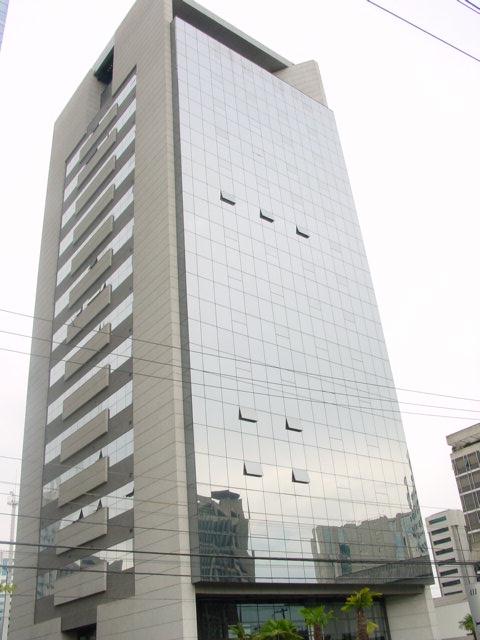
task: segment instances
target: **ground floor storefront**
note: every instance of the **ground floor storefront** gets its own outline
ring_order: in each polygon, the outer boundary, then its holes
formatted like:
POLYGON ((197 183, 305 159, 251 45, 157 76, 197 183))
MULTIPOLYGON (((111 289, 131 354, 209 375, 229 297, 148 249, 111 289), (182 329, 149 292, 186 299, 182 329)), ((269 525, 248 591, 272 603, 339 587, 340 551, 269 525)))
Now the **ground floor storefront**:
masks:
MULTIPOLYGON (((341 610, 346 598, 323 598, 319 600, 309 598, 292 600, 287 599, 275 600, 246 599, 242 601, 238 599, 223 598, 198 598, 197 604, 198 640, 224 640, 235 638, 230 627, 241 622, 247 634, 254 634, 268 620, 288 619, 296 626, 299 634, 308 640, 309 632, 300 610, 304 607, 312 607, 320 605, 324 605, 326 609, 334 611, 334 619, 324 628, 325 640, 355 640, 357 636, 356 631, 356 618, 353 612, 346 613, 341 610)), ((386 615, 383 601, 379 599, 367 613, 368 619, 378 624, 378 629, 370 636, 374 640, 390 640, 386 615)))

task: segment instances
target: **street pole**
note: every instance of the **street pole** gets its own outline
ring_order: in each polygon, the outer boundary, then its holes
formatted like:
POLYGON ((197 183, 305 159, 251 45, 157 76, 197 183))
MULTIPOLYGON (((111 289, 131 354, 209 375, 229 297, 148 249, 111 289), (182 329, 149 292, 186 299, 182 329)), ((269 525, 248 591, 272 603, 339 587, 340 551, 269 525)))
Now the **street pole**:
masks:
MULTIPOLYGON (((16 511, 18 504, 17 496, 11 490, 10 497, 7 503, 11 508, 10 537, 10 543, 8 553, 8 567, 7 572, 6 585, 11 585, 12 583, 14 557, 15 523, 16 511)), ((10 616, 11 598, 11 594, 7 592, 5 594, 5 603, 2 634, 2 640, 7 640, 9 616, 10 616)))

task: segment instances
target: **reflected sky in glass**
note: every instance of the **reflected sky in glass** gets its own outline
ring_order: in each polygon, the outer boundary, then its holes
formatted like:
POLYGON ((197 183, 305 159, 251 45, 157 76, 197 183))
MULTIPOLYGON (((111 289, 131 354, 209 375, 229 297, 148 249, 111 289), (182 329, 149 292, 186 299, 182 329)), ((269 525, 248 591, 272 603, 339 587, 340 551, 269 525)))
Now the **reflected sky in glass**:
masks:
POLYGON ((188 466, 194 550, 206 556, 194 565, 195 579, 280 582, 366 581, 382 582, 429 573, 430 568, 400 562, 428 554, 398 406, 371 279, 333 114, 330 110, 177 18, 176 38, 183 211, 179 243, 185 250, 184 309, 187 319, 182 338, 189 351, 190 383, 187 387, 188 466), (262 469, 260 474, 245 473, 249 469, 262 469), (378 563, 379 558, 400 563, 378 563))

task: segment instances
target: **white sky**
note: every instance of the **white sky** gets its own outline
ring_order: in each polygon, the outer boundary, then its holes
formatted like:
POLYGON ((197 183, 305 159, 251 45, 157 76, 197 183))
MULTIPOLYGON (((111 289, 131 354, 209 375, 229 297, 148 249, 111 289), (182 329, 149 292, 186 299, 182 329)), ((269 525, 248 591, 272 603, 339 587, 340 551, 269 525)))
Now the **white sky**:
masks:
MULTIPOLYGON (((203 5, 294 62, 315 58, 319 63, 330 106, 335 112, 364 237, 397 387, 471 398, 478 401, 399 392, 404 414, 404 422, 423 515, 460 506, 444 435, 480 420, 480 297, 478 292, 480 101, 480 65, 404 24, 362 0, 241 0, 204 0, 203 5), (418 413, 448 416, 432 418, 418 413), (420 407, 419 403, 443 408, 420 407)), ((32 315, 52 131, 57 115, 105 46, 133 2, 129 0, 11 0, 0 58, 0 177, 1 248, 0 259, 0 307, 32 315)), ((1 349, 29 350, 29 341, 0 332, 0 397, 1 455, 20 457, 29 357, 1 349)), ((480 16, 451 0, 384 0, 384 5, 480 57, 480 16)), ((20 463, 0 458, 0 540, 8 536, 7 493, 19 478, 20 463)), ((0 312, 0 330, 30 334, 31 320, 0 312)))

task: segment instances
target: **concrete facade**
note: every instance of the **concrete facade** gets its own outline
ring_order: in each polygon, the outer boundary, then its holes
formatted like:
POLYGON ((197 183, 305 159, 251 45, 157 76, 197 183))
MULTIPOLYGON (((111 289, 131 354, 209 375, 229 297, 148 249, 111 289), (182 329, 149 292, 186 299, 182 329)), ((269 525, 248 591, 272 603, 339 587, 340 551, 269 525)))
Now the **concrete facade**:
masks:
MULTIPOLYGON (((21 497, 17 530, 17 542, 38 545, 40 521, 21 515, 38 513, 42 498, 42 482, 45 440, 45 431, 37 427, 45 421, 49 382, 48 343, 51 339, 61 214, 64 187, 65 159, 97 110, 98 91, 96 79, 89 73, 60 117, 55 126, 48 182, 37 285, 35 316, 46 320, 34 320, 33 328, 32 357, 30 367, 24 437, 22 470, 20 492, 21 497)), ((24 640, 42 638, 63 638, 61 631, 61 619, 57 618, 35 625, 34 620, 36 581, 37 570, 23 567, 35 567, 38 562, 38 551, 33 545, 17 557, 15 576, 16 597, 12 599, 10 635, 13 639, 24 640)))
POLYGON ((460 622, 467 614, 471 613, 466 595, 460 594, 443 597, 438 597, 433 599, 439 635, 440 640, 471 640, 472 636, 467 634, 464 630, 460 629, 460 622))
POLYGON ((480 563, 480 424, 475 424, 447 436, 447 443, 452 449, 450 456, 466 523, 466 528, 472 561, 480 563))
POLYGON ((114 220, 112 216, 110 216, 89 240, 82 249, 75 257, 72 261, 71 272, 72 276, 76 272, 98 247, 113 231, 114 220))
MULTIPOLYGON (((238 465, 233 449, 229 483, 202 484, 198 455, 204 453, 196 422, 196 348, 192 346, 195 324, 192 312, 189 189, 184 169, 189 163, 185 123, 194 125, 195 111, 185 108, 186 86, 195 96, 198 80, 182 68, 186 37, 213 56, 212 67, 227 59, 244 68, 246 89, 258 82, 285 100, 285 112, 290 118, 299 104, 306 121, 300 132, 305 137, 309 120, 320 123, 312 134, 312 150, 320 150, 337 179, 315 167, 314 183, 338 200, 335 211, 351 237, 350 267, 336 263, 339 289, 362 301, 368 322, 353 304, 345 315, 351 325, 358 319, 358 359, 379 359, 372 379, 389 380, 388 360, 339 145, 316 62, 294 65, 189 0, 137 0, 92 71, 88 73, 55 125, 35 309, 35 320, 27 406, 20 500, 20 515, 17 540, 24 545, 17 561, 10 636, 12 640, 109 637, 178 640, 228 638, 228 627, 266 598, 273 611, 280 605, 294 620, 299 606, 325 599, 340 611, 341 600, 358 585, 371 584, 383 592, 372 613, 384 638, 406 639, 406 614, 411 614, 408 630, 421 640, 437 639, 426 585, 431 579, 402 428, 398 418, 370 422, 357 432, 355 468, 373 493, 370 500, 354 495, 347 479, 334 499, 327 495, 327 481, 313 465, 331 463, 333 481, 348 451, 336 456, 342 425, 317 427, 334 442, 323 449, 310 441, 314 421, 298 410, 303 398, 282 390, 286 406, 271 425, 280 432, 276 442, 263 448, 266 456, 285 442, 305 461, 277 471, 288 490, 275 495, 284 517, 261 521, 257 489, 276 465, 247 457, 238 465), (359 539, 352 517, 361 529, 362 565, 352 556, 345 563, 345 532, 352 530, 359 539), (341 567, 332 582, 314 569, 325 560, 327 531, 335 531, 335 548, 329 548, 328 561, 341 567), (362 456, 379 466, 372 477, 362 477, 358 461, 362 456), (386 513, 375 512, 372 503, 382 504, 389 487, 395 496, 386 513), (324 528, 313 549, 311 538, 319 517, 324 528), (382 554, 382 546, 401 539, 404 547, 382 554), (345 501, 359 513, 335 515, 345 501), (311 522, 299 521, 313 503, 311 522), (382 466, 382 456, 388 449, 394 457, 382 466), (276 556, 289 553, 288 566, 276 556), (372 569, 370 553, 381 559, 372 569), (315 495, 325 481, 325 496, 315 495), (401 568, 394 575, 390 560, 401 568)), ((265 427, 266 409, 246 391, 230 402, 226 388, 224 402, 235 409, 223 427, 242 434, 244 450, 265 427)), ((221 184, 209 179, 213 211, 231 221, 248 209, 232 177, 221 184)), ((320 237, 314 218, 305 214, 287 226, 300 265, 320 237)), ((255 222, 283 229, 280 208, 255 204, 255 222)), ((219 121, 216 152, 225 171, 235 173, 225 154, 225 129, 219 121)), ((336 622, 334 640, 352 630, 353 618, 336 622)), ((268 119, 254 114, 255 130, 270 135, 268 119)), ((358 428, 352 416, 345 417, 345 434, 358 428)), ((240 362, 233 375, 242 387, 245 370, 240 362)), ((213 449, 231 436, 223 434, 208 440, 213 449)), ((208 379, 211 353, 205 353, 204 373, 208 379)), ((331 323, 337 298, 324 318, 331 323)), ((288 380, 289 365, 276 366, 288 380)), ((332 225, 332 212, 319 224, 332 225)), ((342 251, 332 240, 327 251, 342 251)), ((267 283, 279 298, 281 287, 267 283)), ((219 389, 214 378, 205 388, 219 389)), ((249 97, 251 112, 259 101, 249 97)), ((263 614, 256 609, 257 627, 263 614)), ((248 272, 247 252, 242 267, 248 272)), ((272 194, 276 177, 270 174, 272 194)), ((255 381, 250 370, 247 385, 255 381)))
POLYGON ((433 556, 437 566, 437 573, 442 596, 467 596, 469 584, 476 581, 473 566, 464 565, 472 560, 466 530, 465 518, 462 511, 450 509, 433 514, 426 519, 426 528, 430 539, 433 556))

